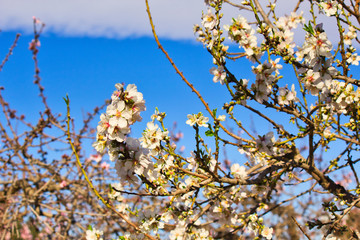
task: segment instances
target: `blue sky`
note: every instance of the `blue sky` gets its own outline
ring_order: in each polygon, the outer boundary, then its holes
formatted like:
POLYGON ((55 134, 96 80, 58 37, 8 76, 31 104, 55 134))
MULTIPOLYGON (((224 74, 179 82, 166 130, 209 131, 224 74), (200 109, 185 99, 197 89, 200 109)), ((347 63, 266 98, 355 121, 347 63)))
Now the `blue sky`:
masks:
MULTIPOLYGON (((71 116, 76 119, 77 127, 81 125, 83 117, 87 111, 91 111, 94 107, 102 104, 105 100, 110 98, 115 83, 122 82, 126 84, 135 83, 143 94, 146 101, 147 112, 142 113, 144 121, 133 126, 134 134, 138 136, 145 127, 156 107, 168 114, 167 121, 169 128, 176 121, 179 127, 186 133, 187 140, 193 141, 192 133, 193 129, 185 124, 187 114, 205 111, 198 99, 182 81, 157 47, 153 39, 148 37, 129 39, 118 39, 75 37, 61 37, 46 33, 40 38, 41 44, 39 57, 40 74, 50 106, 56 111, 65 115, 66 107, 62 98, 68 94, 71 101, 71 116)), ((31 53, 28 49, 28 44, 33 37, 29 35, 23 35, 20 39, 16 48, 0 75, 1 86, 6 87, 2 93, 11 106, 19 112, 25 114, 27 119, 35 121, 43 107, 39 98, 37 89, 33 84, 34 76, 33 62, 31 53)), ((213 107, 220 108, 225 95, 225 89, 213 83, 208 69, 212 66, 211 58, 202 46, 188 41, 178 41, 166 40, 162 42, 186 76, 198 87, 213 107)), ((1 48, 0 55, 4 56, 16 33, 12 32, 1 32, 0 36, 5 47, 1 48)))
MULTIPOLYGON (((101 37, 66 37, 46 32, 40 37, 41 45, 38 56, 41 77, 50 106, 56 111, 65 115, 66 107, 62 98, 68 94, 71 102, 71 114, 80 128, 85 113, 102 104, 113 92, 115 83, 122 82, 126 84, 135 83, 143 94, 146 101, 147 112, 142 113, 143 123, 137 123, 132 127, 135 136, 139 136, 157 106, 160 111, 168 113, 166 119, 169 129, 176 120, 179 128, 185 133, 185 139, 180 143, 186 145, 187 154, 194 146, 194 130, 189 126, 185 124, 187 114, 202 112, 207 116, 204 107, 196 96, 180 78, 159 49, 152 37, 113 39, 101 37)), ((35 121, 43 107, 39 98, 37 89, 33 84, 34 76, 33 62, 31 53, 28 49, 28 45, 32 38, 31 34, 23 34, 19 40, 18 45, 0 75, 1 86, 6 86, 3 94, 12 107, 20 113, 24 113, 28 119, 35 121)), ((212 109, 216 108, 220 110, 224 102, 231 100, 224 86, 213 83, 209 69, 213 66, 211 57, 202 45, 191 40, 176 40, 162 39, 163 45, 183 73, 203 95, 212 109)), ((16 34, 13 30, 0 33, 1 43, 0 55, 4 57, 16 34)), ((228 62, 234 72, 243 77, 247 75, 253 78, 251 71, 251 64, 244 60, 239 68, 239 63, 228 62)), ((238 118, 246 124, 250 124, 251 117, 245 110, 240 110, 238 118)), ((266 134, 271 129, 268 123, 263 126, 256 124, 255 128, 264 130, 262 134, 266 134)), ((252 114, 253 119, 259 123, 256 117, 252 114)))
MULTIPOLYGON (((13 54, 0 74, 0 84, 6 88, 2 93, 13 108, 26 115, 26 119, 36 121, 43 107, 38 96, 38 91, 33 84, 34 67, 31 53, 27 47, 32 38, 32 16, 35 16, 46 24, 44 31, 40 38, 41 46, 38 56, 39 60, 40 74, 50 106, 57 112, 65 114, 65 105, 62 99, 67 93, 71 101, 71 113, 80 127, 85 113, 102 104, 113 92, 115 83, 122 82, 126 84, 135 83, 144 95, 147 111, 142 114, 144 119, 142 123, 137 123, 133 128, 135 136, 139 136, 156 107, 168 114, 166 121, 170 128, 175 120, 179 127, 185 134, 186 141, 183 141, 189 152, 193 141, 193 129, 185 124, 187 114, 200 112, 205 110, 200 101, 181 80, 157 46, 151 34, 144 1, 117 1, 107 0, 100 3, 96 1, 64 1, 60 2, 39 0, 29 1, 16 0, 12 1, 0 0, 0 30, 0 59, 5 56, 17 32, 22 34, 13 54)), ((209 69, 213 66, 211 57, 203 46, 195 41, 192 28, 194 24, 201 22, 201 13, 206 7, 203 1, 159 1, 150 1, 154 21, 162 43, 180 69, 203 95, 212 108, 221 108, 223 102, 230 99, 226 93, 226 89, 219 84, 214 84, 209 69)), ((231 17, 236 13, 233 8, 225 7, 226 11, 234 13, 227 17, 229 22, 231 17)))
MULTIPOLYGON (((71 113, 80 127, 85 113, 102 104, 113 92, 115 83, 122 82, 127 84, 135 83, 143 94, 146 101, 147 111, 143 115, 144 120, 133 127, 135 136, 139 136, 156 107, 168 114, 167 121, 169 128, 176 120, 179 128, 186 134, 183 142, 189 151, 193 142, 193 129, 185 124, 187 114, 206 111, 197 97, 181 80, 157 46, 152 36, 145 9, 145 1, 125 1, 105 0, 100 2, 80 0, 74 1, 18 0, 0 0, 0 56, 0 60, 5 56, 17 32, 22 34, 17 46, 0 75, 0 85, 6 88, 2 93, 13 108, 26 115, 27 119, 37 120, 39 111, 43 110, 36 87, 32 84, 34 72, 32 56, 27 47, 32 38, 32 16, 36 16, 47 25, 40 39, 41 45, 38 57, 41 77, 50 106, 57 112, 65 113, 66 108, 62 98, 68 94, 71 101, 71 113)), ((195 41, 192 26, 201 22, 201 12, 207 8, 202 1, 185 0, 181 1, 169 0, 153 0, 150 4, 156 27, 162 43, 180 69, 202 94, 211 107, 221 109, 223 103, 230 100, 225 87, 213 82, 209 69, 213 66, 211 57, 203 46, 195 41)), ((228 61, 228 65, 237 77, 252 78, 251 63, 245 60, 240 63, 228 61)), ((254 127, 263 135, 272 130, 268 125, 257 121, 255 116, 240 109, 238 118, 250 126, 252 117, 256 120, 254 127)), ((224 24, 228 24, 231 17, 237 17, 238 11, 224 4, 224 24)), ((288 118, 275 114, 270 116, 284 125, 288 123, 288 118)), ((293 6, 281 6, 280 10, 285 12, 293 6)), ((238 47, 232 46, 236 52, 238 47)), ((295 76, 285 72, 292 78, 295 76)))

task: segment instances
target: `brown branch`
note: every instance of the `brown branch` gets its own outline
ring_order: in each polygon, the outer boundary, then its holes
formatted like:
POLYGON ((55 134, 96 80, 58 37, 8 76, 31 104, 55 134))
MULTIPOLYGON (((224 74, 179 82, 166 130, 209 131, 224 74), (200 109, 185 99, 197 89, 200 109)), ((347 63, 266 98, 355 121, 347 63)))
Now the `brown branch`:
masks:
POLYGON ((267 15, 267 13, 266 15, 258 0, 254 0, 254 1, 256 8, 260 13, 267 25, 274 29, 275 29, 275 27, 269 19, 267 15))
MULTIPOLYGON (((153 35, 158 46, 165 55, 168 60, 175 70, 180 76, 183 81, 187 84, 198 97, 205 107, 208 112, 215 121, 217 117, 213 115, 212 111, 207 103, 199 92, 185 77, 175 64, 172 59, 163 47, 160 42, 156 33, 151 14, 148 2, 148 0, 145 0, 146 4, 146 10, 148 14, 149 19, 152 30, 153 35)), ((220 123, 219 122, 219 126, 230 136, 238 140, 240 140, 248 143, 252 142, 252 141, 245 139, 242 138, 234 134, 227 129, 220 123)))
POLYGON ((0 72, 1 72, 3 67, 8 60, 10 56, 11 54, 12 56, 13 51, 16 46, 19 39, 21 35, 22 34, 17 33, 14 41, 13 42, 13 43, 4 59, 3 60, 0 66, 0 72))
POLYGON ((311 240, 310 236, 305 232, 295 218, 293 216, 291 217, 295 223, 304 235, 310 240, 311 240))

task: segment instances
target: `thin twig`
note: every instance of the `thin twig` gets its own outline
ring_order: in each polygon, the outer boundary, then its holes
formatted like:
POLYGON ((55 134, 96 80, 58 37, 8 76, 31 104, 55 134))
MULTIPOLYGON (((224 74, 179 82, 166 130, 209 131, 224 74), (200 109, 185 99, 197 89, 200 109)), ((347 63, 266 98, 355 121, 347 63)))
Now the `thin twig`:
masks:
POLYGON ((3 67, 8 60, 10 55, 12 55, 12 53, 17 44, 18 41, 21 35, 19 32, 17 35, 16 33, 15 41, 14 39, 13 43, 4 59, 3 60, 0 66, 0 72, 1 72, 3 67))
MULTIPOLYGON (((148 14, 149 19, 152 30, 153 35, 158 46, 165 55, 168 60, 171 64, 177 73, 178 74, 179 74, 182 79, 192 90, 198 97, 201 101, 205 107, 208 112, 214 120, 216 120, 216 116, 212 113, 212 111, 198 90, 196 90, 194 86, 189 82, 175 64, 172 59, 163 47, 159 41, 158 37, 156 33, 151 14, 148 2, 148 0, 145 0, 146 4, 146 10, 148 14)), ((245 139, 242 138, 238 136, 231 132, 227 129, 220 123, 219 122, 219 126, 230 136, 238 140, 245 141, 243 142, 251 143, 252 141, 245 139)))
POLYGON ((310 236, 305 232, 297 221, 292 215, 291 217, 295 223, 304 235, 310 240, 311 240, 310 236))

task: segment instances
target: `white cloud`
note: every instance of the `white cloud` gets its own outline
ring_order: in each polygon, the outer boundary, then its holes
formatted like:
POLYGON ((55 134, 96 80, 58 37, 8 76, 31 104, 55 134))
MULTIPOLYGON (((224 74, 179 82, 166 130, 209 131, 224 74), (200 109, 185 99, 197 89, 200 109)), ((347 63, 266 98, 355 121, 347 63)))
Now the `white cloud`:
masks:
MULTIPOLYGON (((35 16, 46 23, 46 31, 67 36, 85 36, 117 38, 147 36, 151 35, 150 25, 148 19, 144 0, 0 0, 0 29, 4 31, 17 31, 32 32, 32 17, 35 16)), ((193 30, 193 25, 201 22, 201 12, 207 8, 202 0, 149 0, 154 22, 159 36, 174 39, 194 39, 193 30)), ((241 12, 228 4, 224 4, 223 10, 224 14, 223 24, 229 24, 231 17, 235 17, 240 13, 245 16, 250 14, 243 11, 241 12)), ((293 10, 296 0, 293 5, 284 0, 279 0, 276 5, 279 7, 278 16, 293 10)))
MULTIPOLYGON (((149 22, 146 12, 145 1, 141 0, 43 0, 0 0, 0 27, 3 31, 12 30, 20 30, 28 32, 32 31, 32 16, 35 16, 45 22, 47 30, 58 34, 79 36, 83 35, 90 36, 121 37, 138 36, 151 35, 149 22)), ((170 38, 189 38, 193 36, 192 29, 193 24, 201 21, 201 11, 206 8, 203 1, 185 0, 150 0, 150 5, 154 20, 158 31, 161 36, 166 36, 170 38)))

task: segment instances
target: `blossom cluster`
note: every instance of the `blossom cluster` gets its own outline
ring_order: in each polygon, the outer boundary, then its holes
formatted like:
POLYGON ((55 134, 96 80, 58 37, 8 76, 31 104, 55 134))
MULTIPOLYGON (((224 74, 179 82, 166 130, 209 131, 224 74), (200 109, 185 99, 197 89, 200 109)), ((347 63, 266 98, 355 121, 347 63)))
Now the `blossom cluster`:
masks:
POLYGON ((275 73, 280 69, 283 67, 275 61, 269 63, 269 62, 265 61, 265 62, 261 64, 256 67, 253 67, 252 71, 256 74, 256 80, 254 84, 253 83, 251 87, 255 94, 255 99, 260 103, 264 102, 262 101, 267 101, 272 91, 272 84, 276 81, 276 76, 272 74, 275 73))
POLYGON ((130 125, 137 121, 141 121, 140 112, 145 110, 145 102, 142 93, 137 91, 137 87, 133 84, 128 85, 125 90, 123 85, 119 83, 115 85, 116 89, 111 96, 111 103, 107 106, 106 113, 101 114, 100 118, 101 120, 97 127, 97 141, 93 145, 98 152, 103 153, 107 147, 108 151, 111 160, 115 160, 118 158, 117 154, 119 151, 120 143, 124 142, 127 134, 130 133, 130 125))
POLYGON ((290 91, 287 87, 287 85, 284 87, 280 87, 278 91, 279 92, 278 99, 278 103, 281 105, 288 105, 292 102, 298 102, 299 100, 296 96, 295 86, 296 85, 292 84, 291 89, 290 91))
POLYGON ((232 165, 230 171, 231 169, 231 173, 235 176, 234 177, 241 180, 245 180, 245 179, 247 176, 246 170, 245 166, 240 166, 240 165, 236 163, 232 165))
POLYGON ((321 66, 322 61, 321 61, 323 57, 327 58, 331 58, 332 56, 331 52, 332 48, 332 44, 328 39, 327 34, 322 30, 322 26, 320 25, 315 28, 314 32, 306 34, 305 42, 304 43, 297 53, 297 60, 300 61, 304 58, 304 63, 307 64, 314 69, 319 70, 321 66))
POLYGON ((147 123, 147 128, 143 133, 143 137, 141 138, 140 139, 142 147, 143 147, 150 150, 152 155, 154 155, 154 156, 159 154, 161 150, 161 141, 168 139, 168 132, 166 131, 161 131, 161 129, 157 125, 152 122, 147 123))
MULTIPOLYGON (((103 153, 107 149, 111 161, 116 161, 115 168, 119 177, 121 182, 125 184, 138 184, 139 180, 136 176, 145 176, 149 178, 154 178, 152 173, 153 167, 153 163, 150 159, 150 151, 154 151, 156 144, 156 134, 150 138, 146 138, 146 135, 144 135, 145 142, 153 141, 152 145, 141 143, 139 139, 126 136, 130 133, 130 126, 137 121, 141 121, 142 119, 140 113, 145 110, 145 102, 142 93, 137 91, 137 87, 133 84, 128 85, 125 90, 123 84, 115 84, 116 89, 111 97, 111 103, 107 106, 106 113, 100 115, 101 120, 97 127, 97 140, 93 145, 98 152, 103 153)), ((153 132, 149 131, 150 136, 154 134, 153 132)), ((118 198, 115 194, 114 198, 118 198)))
POLYGON ((317 26, 314 33, 307 33, 306 40, 302 47, 297 53, 297 60, 299 61, 304 60, 303 65, 299 70, 300 75, 299 78, 303 82, 305 87, 311 94, 316 96, 320 95, 322 100, 328 97, 330 93, 332 87, 333 77, 337 75, 337 71, 335 67, 333 67, 333 60, 331 57, 332 44, 328 39, 326 33, 322 30, 321 26, 317 26))
POLYGON ((239 17, 235 19, 233 17, 231 25, 224 25, 224 29, 228 31, 229 39, 239 44, 239 47, 242 47, 245 51, 245 52, 248 57, 252 57, 254 54, 258 53, 257 44, 257 38, 255 35, 255 30, 250 26, 245 18, 241 16, 239 16, 239 17))
POLYGON ((333 80, 331 85, 330 94, 332 97, 332 101, 327 104, 327 108, 331 111, 335 113, 342 114, 340 113, 347 114, 353 112, 355 108, 356 109, 360 107, 359 103, 360 95, 360 89, 355 90, 353 85, 333 80))
POLYGON ((253 214, 248 217, 249 222, 248 225, 248 229, 255 234, 257 234, 259 230, 259 233, 259 234, 269 240, 272 239, 273 229, 263 225, 263 219, 258 217, 256 214, 253 214))
POLYGON ((352 40, 356 38, 357 37, 357 33, 356 29, 352 26, 349 26, 349 30, 344 36, 344 43, 347 45, 352 45, 352 40))
POLYGON ((280 17, 278 21, 276 23, 276 27, 279 29, 275 31, 273 36, 275 40, 276 44, 275 45, 276 50, 282 55, 284 56, 289 55, 293 55, 294 53, 294 49, 296 44, 294 42, 294 33, 292 30, 298 28, 296 27, 300 24, 304 24, 305 20, 303 17, 303 11, 299 14, 292 12, 290 16, 284 16, 280 17))

